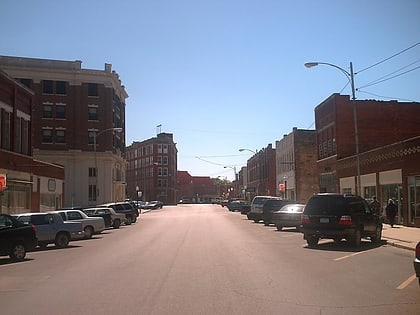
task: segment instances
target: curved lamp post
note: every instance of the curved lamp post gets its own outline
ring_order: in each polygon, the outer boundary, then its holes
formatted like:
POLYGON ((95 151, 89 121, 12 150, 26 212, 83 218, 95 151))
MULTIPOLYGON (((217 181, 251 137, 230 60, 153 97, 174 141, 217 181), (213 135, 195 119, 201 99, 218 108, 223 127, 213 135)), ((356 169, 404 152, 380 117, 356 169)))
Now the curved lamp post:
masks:
POLYGON ((356 170, 357 174, 356 181, 356 186, 355 190, 356 194, 361 195, 360 168, 359 144, 357 117, 356 100, 355 92, 354 75, 352 62, 350 62, 350 72, 336 65, 330 63, 322 62, 308 62, 304 63, 305 67, 309 68, 320 65, 325 65, 333 67, 339 70, 346 76, 350 83, 352 92, 352 102, 353 112, 354 124, 355 140, 356 170))
POLYGON ((236 166, 224 166, 224 168, 229 168, 233 170, 234 172, 235 178, 235 182, 237 179, 237 177, 236 166))
POLYGON ((94 152, 95 170, 96 174, 95 179, 95 201, 97 201, 98 191, 98 178, 97 159, 97 140, 96 142, 97 137, 104 133, 105 132, 109 131, 122 132, 123 130, 123 128, 117 127, 113 127, 115 128, 111 128, 105 129, 97 133, 95 132, 93 139, 94 141, 94 152))
POLYGON ((241 148, 240 147, 239 152, 248 151, 254 154, 258 153, 257 152, 257 150, 255 150, 255 153, 253 150, 245 148, 241 148))

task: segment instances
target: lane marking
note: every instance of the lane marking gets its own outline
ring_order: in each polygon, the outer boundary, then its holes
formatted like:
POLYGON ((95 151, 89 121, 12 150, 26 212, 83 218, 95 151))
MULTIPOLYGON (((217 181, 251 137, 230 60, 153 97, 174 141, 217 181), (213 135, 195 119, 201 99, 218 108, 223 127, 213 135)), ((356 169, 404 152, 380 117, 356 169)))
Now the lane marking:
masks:
POLYGON ((398 290, 400 290, 404 289, 416 279, 416 275, 414 274, 406 280, 397 287, 398 290))
POLYGON ((361 252, 356 252, 348 255, 333 259, 334 261, 338 261, 352 257, 360 254, 364 253, 363 251, 361 252))

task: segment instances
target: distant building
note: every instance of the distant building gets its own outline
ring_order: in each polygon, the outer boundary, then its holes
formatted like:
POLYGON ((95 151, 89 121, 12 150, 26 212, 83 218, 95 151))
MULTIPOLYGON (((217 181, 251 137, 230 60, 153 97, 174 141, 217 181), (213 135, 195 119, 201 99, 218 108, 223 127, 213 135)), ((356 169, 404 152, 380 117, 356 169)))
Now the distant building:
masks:
POLYGON ((34 159, 32 155, 32 129, 33 91, 16 81, 5 73, 0 70, 0 213, 8 213, 13 214, 34 211, 41 211, 52 210, 62 205, 64 181, 64 168, 59 165, 55 165, 34 159))
POLYGON ((286 199, 295 200, 300 203, 306 203, 310 196, 319 191, 318 178, 318 171, 316 165, 317 157, 316 130, 302 130, 295 127, 290 134, 284 135, 283 139, 276 141, 276 167, 277 189, 277 195, 286 199))
POLYGON ((348 95, 333 94, 315 108, 315 119, 317 134, 318 155, 317 160, 319 176, 320 191, 358 194, 370 201, 373 196, 377 196, 383 210, 388 200, 393 199, 398 206, 398 220, 400 224, 420 226, 420 151, 420 102, 407 102, 364 100, 355 100, 357 117, 360 176, 361 187, 356 192, 357 176, 357 160, 353 108, 353 104, 348 95))
POLYGON ((105 70, 82 69, 80 61, 64 61, 17 57, 0 56, 0 68, 34 92, 34 104, 32 112, 33 137, 32 142, 34 158, 50 163, 62 165, 65 170, 64 206, 82 205, 86 206, 125 199, 125 171, 126 163, 122 156, 125 149, 125 101, 128 96, 116 72, 112 70, 111 64, 105 64, 105 70), (118 133, 115 128, 121 128, 118 133))
POLYGON ((179 201, 181 201, 184 203, 210 203, 214 199, 220 197, 227 198, 229 192, 233 191, 233 186, 228 184, 227 181, 220 180, 219 178, 212 178, 205 176, 192 176, 186 171, 178 171, 178 180, 177 184, 179 201))
POLYGON ((134 200, 142 200, 146 201, 159 200, 167 204, 177 204, 177 149, 173 139, 173 134, 169 133, 160 133, 155 137, 139 142, 134 142, 126 148, 125 156, 127 161, 127 197, 134 200))
POLYGON ((269 144, 267 147, 262 149, 258 152, 253 155, 247 162, 247 186, 246 190, 250 199, 257 195, 267 195, 276 196, 276 150, 272 148, 272 144, 269 144))

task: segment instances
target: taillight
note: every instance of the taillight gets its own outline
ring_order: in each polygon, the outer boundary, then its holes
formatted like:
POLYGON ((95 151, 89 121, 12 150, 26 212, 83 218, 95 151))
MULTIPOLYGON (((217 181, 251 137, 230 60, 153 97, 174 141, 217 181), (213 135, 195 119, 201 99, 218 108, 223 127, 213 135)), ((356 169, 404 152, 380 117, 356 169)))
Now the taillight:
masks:
POLYGON ((351 216, 341 216, 340 221, 339 219, 339 224, 342 225, 351 225, 352 223, 352 221, 351 216))
POLYGON ((302 215, 301 218, 301 224, 310 224, 310 219, 308 215, 302 215))

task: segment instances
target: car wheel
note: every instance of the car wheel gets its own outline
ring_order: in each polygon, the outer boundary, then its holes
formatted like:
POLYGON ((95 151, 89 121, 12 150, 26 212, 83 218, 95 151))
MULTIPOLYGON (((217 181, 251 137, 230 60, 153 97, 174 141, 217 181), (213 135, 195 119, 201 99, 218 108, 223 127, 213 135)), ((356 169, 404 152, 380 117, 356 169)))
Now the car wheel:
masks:
POLYGON ((55 245, 59 248, 64 248, 68 246, 70 239, 67 233, 62 232, 58 234, 55 239, 55 245))
POLYGON ((137 221, 137 217, 138 216, 134 215, 132 217, 132 223, 136 223, 137 221))
POLYGON ((93 232, 93 228, 90 226, 88 226, 84 228, 85 238, 86 239, 91 239, 94 231, 93 232))
POLYGON ((252 220, 256 223, 258 223, 260 221, 257 219, 252 220))
POLYGON ((319 239, 319 237, 315 236, 307 236, 306 239, 307 243, 309 247, 313 247, 317 246, 319 239))
POLYGON ((127 225, 131 225, 132 221, 131 222, 131 217, 127 217, 127 219, 125 223, 127 225))
POLYGON ((118 229, 120 227, 121 223, 119 219, 115 219, 117 220, 114 220, 113 224, 113 228, 116 229, 118 229))
POLYGON ((354 234, 354 235, 351 236, 350 239, 351 244, 356 247, 359 247, 361 243, 361 233, 360 229, 357 229, 354 234))
POLYGON ((42 249, 45 249, 47 247, 48 243, 42 242, 38 242, 38 246, 42 249))
POLYGON ((376 230, 375 235, 372 235, 371 238, 371 242, 373 243, 377 243, 381 241, 382 233, 382 228, 381 226, 377 226, 376 230))
POLYGON ((279 225, 276 225, 278 231, 281 231, 283 227, 279 225))
POLYGON ((270 224, 270 222, 266 221, 264 221, 264 225, 267 226, 271 225, 270 224))
POLYGON ((23 261, 26 255, 26 250, 24 244, 20 243, 15 243, 17 244, 14 244, 11 251, 9 255, 12 260, 15 261, 23 261))
POLYGON ((333 240, 335 241, 333 242, 337 244, 341 242, 342 238, 340 237, 335 237, 333 240))

